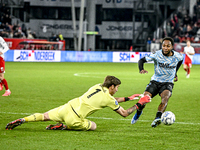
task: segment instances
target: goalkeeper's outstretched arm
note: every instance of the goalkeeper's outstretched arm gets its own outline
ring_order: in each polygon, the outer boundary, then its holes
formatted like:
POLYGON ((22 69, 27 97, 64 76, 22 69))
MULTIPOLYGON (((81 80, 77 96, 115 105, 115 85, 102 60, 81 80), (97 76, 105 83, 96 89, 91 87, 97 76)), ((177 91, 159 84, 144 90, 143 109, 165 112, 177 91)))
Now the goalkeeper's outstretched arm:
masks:
POLYGON ((125 102, 131 100, 138 100, 139 98, 142 94, 134 94, 134 95, 127 97, 122 97, 114 98, 119 102, 117 103, 125 102))
POLYGON ((148 95, 144 95, 146 96, 141 97, 139 101, 133 106, 126 110, 122 107, 120 105, 119 109, 116 110, 117 113, 124 117, 127 117, 128 116, 138 109, 142 109, 140 108, 144 107, 145 104, 150 102, 151 100, 150 96, 148 95))

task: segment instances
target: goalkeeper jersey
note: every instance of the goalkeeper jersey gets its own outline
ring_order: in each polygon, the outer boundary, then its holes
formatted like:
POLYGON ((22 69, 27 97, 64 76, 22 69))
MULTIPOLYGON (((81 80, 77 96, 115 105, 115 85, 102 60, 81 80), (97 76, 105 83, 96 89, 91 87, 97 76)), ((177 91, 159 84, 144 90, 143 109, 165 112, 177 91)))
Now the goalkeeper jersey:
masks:
POLYGON ((162 52, 162 50, 158 50, 160 51, 156 51, 156 53, 150 55, 145 57, 146 61, 154 61, 154 74, 151 78, 151 80, 154 80, 158 82, 169 82, 173 83, 173 79, 174 79, 176 73, 176 69, 178 62, 183 60, 183 55, 177 52, 173 51, 172 50, 173 54, 172 56, 164 56, 162 52))
POLYGON ((103 88, 101 84, 97 84, 92 87, 85 93, 80 97, 78 98, 76 98, 68 102, 68 104, 70 104, 72 108, 75 112, 76 114, 82 118, 84 118, 90 115, 98 110, 106 107, 110 107, 112 110, 116 110, 120 107, 117 101, 114 97, 109 94, 109 92, 108 88, 104 87, 103 88))

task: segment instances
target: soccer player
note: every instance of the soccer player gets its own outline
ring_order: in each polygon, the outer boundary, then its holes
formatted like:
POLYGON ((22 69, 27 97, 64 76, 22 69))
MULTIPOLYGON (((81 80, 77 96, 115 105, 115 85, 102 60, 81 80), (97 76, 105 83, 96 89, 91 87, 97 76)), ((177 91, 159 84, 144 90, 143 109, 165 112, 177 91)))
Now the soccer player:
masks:
POLYGON ((194 53, 195 55, 195 50, 194 49, 191 45, 191 43, 188 39, 187 44, 188 45, 184 47, 184 51, 181 53, 185 54, 185 57, 183 67, 186 72, 186 78, 189 78, 190 76, 190 69, 192 66, 192 60, 194 53))
MULTIPOLYGON (((151 54, 148 56, 141 58, 138 63, 140 74, 144 74, 149 72, 143 68, 144 63, 150 61, 154 61, 154 74, 151 78, 151 79, 150 83, 146 86, 146 91, 145 89, 144 95, 148 95, 152 98, 158 94, 161 98, 161 102, 159 106, 158 105, 158 110, 156 114, 155 120, 152 122, 151 126, 154 127, 158 126, 161 122, 161 116, 162 114, 165 110, 167 106, 169 98, 171 97, 172 93, 173 85, 174 87, 173 81, 174 79, 174 82, 178 81, 177 72, 182 63, 183 59, 183 55, 173 50, 172 51, 174 43, 173 39, 169 37, 165 37, 162 41, 162 49, 157 51, 153 54, 151 54)), ((133 117, 131 121, 132 124, 136 123, 142 113, 142 109, 138 109, 136 113, 133 117)))
POLYGON ((4 53, 8 51, 9 50, 9 46, 8 48, 7 44, 1 36, 0 39, 0 91, 4 90, 3 89, 3 84, 6 90, 4 94, 1 96, 8 96, 12 93, 11 92, 8 87, 8 84, 5 78, 4 79, 5 68, 4 53))
POLYGON ((10 130, 26 122, 45 121, 50 121, 50 120, 54 121, 59 122, 58 124, 54 125, 50 125, 45 128, 49 130, 54 130, 58 129, 61 130, 65 129, 70 130, 95 130, 97 127, 96 123, 85 118, 100 109, 107 107, 109 107, 113 110, 119 114, 124 117, 128 116, 134 112, 135 110, 140 109, 147 103, 151 101, 150 97, 148 95, 141 97, 139 101, 133 106, 126 110, 117 103, 124 102, 130 100, 132 100, 139 97, 140 94, 135 94, 129 97, 125 97, 115 98, 113 96, 118 90, 118 88, 121 83, 121 81, 117 78, 113 76, 107 76, 105 79, 103 84, 97 84, 93 86, 85 93, 81 96, 77 98, 71 100, 67 103, 61 106, 44 113, 44 114, 40 113, 36 113, 34 114, 11 122, 6 125, 6 130, 11 129, 10 130), (66 123, 66 125, 63 125, 62 121, 66 123))

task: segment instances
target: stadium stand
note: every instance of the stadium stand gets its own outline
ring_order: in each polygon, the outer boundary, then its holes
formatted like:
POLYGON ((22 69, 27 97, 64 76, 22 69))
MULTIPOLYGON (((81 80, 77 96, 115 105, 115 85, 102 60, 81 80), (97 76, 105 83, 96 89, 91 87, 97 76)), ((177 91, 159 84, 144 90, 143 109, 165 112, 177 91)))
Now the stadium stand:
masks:
MULTIPOLYGON (((185 43, 187 39, 188 40, 189 40, 193 43, 200 43, 200 0, 196 0, 196 2, 193 8, 193 14, 189 16, 189 10, 184 7, 179 8, 176 12, 175 11, 167 21, 166 26, 163 30, 162 37, 169 36, 174 38, 175 42, 179 43, 185 43)), ((27 28, 25 24, 23 24, 23 22, 19 24, 16 23, 12 24, 12 19, 9 6, 7 6, 3 3, 1 3, 0 6, 0 36, 4 37, 5 38, 19 38, 36 39, 38 38, 36 33, 32 31, 31 32, 31 28, 27 28)), ((160 41, 160 39, 154 39, 154 41, 160 41)), ((53 36, 48 39, 52 39, 55 37, 53 36)), ((152 39, 151 43, 152 41, 153 43, 153 37, 152 39)))
POLYGON ((31 31, 30 27, 27 31, 25 24, 20 25, 15 23, 13 24, 12 25, 12 20, 10 12, 10 8, 3 3, 1 3, 0 6, 0 36, 4 38, 24 38, 33 39, 37 38, 36 33, 31 31))
POLYGON ((175 42, 179 43, 184 43, 188 40, 189 40, 193 43, 200 43, 199 34, 200 30, 200 0, 197 0, 193 8, 193 15, 191 16, 188 14, 189 10, 186 10, 184 7, 179 9, 177 12, 172 14, 170 20, 169 19, 166 26, 166 30, 164 31, 166 36, 170 36, 174 38, 175 42))

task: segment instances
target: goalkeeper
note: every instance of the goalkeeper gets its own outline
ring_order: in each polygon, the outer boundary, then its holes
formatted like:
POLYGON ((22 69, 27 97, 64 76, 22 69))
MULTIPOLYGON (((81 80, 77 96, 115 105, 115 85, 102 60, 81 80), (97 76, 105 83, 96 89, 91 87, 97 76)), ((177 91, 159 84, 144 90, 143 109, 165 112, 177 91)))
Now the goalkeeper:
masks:
POLYGON ((113 96, 118 90, 118 88, 121 83, 119 79, 113 76, 107 76, 105 79, 103 84, 97 84, 93 86, 85 93, 81 96, 77 98, 71 100, 67 103, 61 106, 48 111, 44 113, 36 113, 32 115, 22 118, 18 119, 7 124, 6 127, 7 130, 11 130, 16 127, 22 124, 27 122, 46 121, 52 121, 59 122, 55 125, 50 125, 45 128, 51 130, 95 130, 97 127, 96 123, 87 119, 86 118, 90 115, 98 110, 103 109, 101 108, 109 107, 116 112, 122 116, 127 117, 135 111, 143 108, 145 104, 151 101, 150 96, 145 96, 141 97, 139 101, 133 106, 126 110, 118 104, 118 103, 136 99, 141 95, 139 94, 135 94, 129 97, 125 97, 115 98, 113 96), (65 125, 61 122, 65 122, 65 125))

